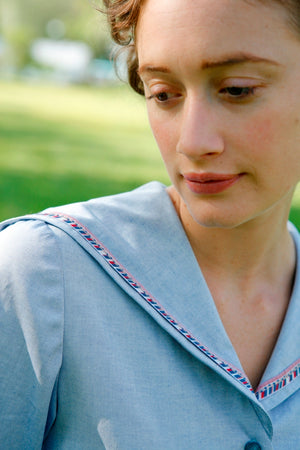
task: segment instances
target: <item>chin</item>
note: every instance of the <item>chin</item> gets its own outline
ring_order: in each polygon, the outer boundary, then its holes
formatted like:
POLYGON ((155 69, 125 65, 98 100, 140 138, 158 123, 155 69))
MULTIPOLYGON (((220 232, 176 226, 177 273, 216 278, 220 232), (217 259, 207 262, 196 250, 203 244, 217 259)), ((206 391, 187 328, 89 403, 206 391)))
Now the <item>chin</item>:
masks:
POLYGON ((221 210, 213 212, 209 213, 209 212, 199 214, 195 214, 190 210, 190 214, 195 222, 199 225, 205 228, 224 229, 232 229, 237 228, 251 220, 245 217, 246 216, 241 217, 237 215, 224 212, 222 214, 221 210))

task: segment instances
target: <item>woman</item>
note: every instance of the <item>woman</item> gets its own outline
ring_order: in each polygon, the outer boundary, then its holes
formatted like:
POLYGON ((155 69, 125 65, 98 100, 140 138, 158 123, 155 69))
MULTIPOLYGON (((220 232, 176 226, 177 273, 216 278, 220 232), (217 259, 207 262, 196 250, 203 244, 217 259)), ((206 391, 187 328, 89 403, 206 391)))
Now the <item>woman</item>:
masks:
POLYGON ((300 332, 298 321, 300 294, 300 276, 296 269, 300 245, 298 232, 287 222, 292 196, 300 176, 300 20, 299 1, 221 0, 106 0, 113 35, 118 42, 130 46, 129 70, 131 83, 138 92, 145 94, 151 126, 172 182, 171 188, 153 182, 130 193, 50 210, 44 214, 6 222, 1 233, 1 408, 1 444, 6 449, 241 449, 298 449, 300 440, 298 418, 300 411, 300 332))

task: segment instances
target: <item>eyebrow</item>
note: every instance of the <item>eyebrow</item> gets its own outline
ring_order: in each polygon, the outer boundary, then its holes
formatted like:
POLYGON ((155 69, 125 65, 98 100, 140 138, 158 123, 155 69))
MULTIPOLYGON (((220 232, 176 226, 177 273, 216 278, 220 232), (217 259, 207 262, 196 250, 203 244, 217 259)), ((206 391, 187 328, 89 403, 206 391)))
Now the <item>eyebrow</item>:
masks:
POLYGON ((281 64, 273 60, 246 53, 239 53, 239 54, 227 57, 220 60, 213 60, 204 62, 201 66, 202 69, 208 69, 218 67, 235 65, 249 63, 263 63, 278 66, 281 64))
MULTIPOLYGON (((201 65, 201 70, 207 70, 209 69, 227 67, 241 64, 252 63, 263 63, 275 66, 281 66, 278 62, 268 59, 245 53, 240 53, 235 55, 230 56, 220 59, 204 61, 201 65)), ((138 70, 138 74, 140 75, 143 73, 164 73, 168 74, 172 71, 166 67, 162 66, 155 66, 144 64, 138 70)))
POLYGON ((146 65, 142 65, 138 70, 138 74, 141 75, 141 74, 146 72, 151 73, 171 73, 171 70, 166 67, 160 66, 155 66, 144 64, 146 65))

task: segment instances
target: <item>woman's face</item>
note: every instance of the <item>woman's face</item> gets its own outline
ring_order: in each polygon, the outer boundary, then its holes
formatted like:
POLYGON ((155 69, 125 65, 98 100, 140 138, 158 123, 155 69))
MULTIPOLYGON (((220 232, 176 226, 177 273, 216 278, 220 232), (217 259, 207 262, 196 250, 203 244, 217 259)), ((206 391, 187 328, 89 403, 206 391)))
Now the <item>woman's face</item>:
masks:
POLYGON ((239 0, 146 0, 141 12, 137 28, 136 40, 139 63, 139 72, 144 84, 150 123, 175 190, 182 221, 185 225, 193 219, 198 225, 217 227, 234 227, 257 220, 286 220, 293 192, 300 177, 300 38, 289 26, 286 10, 275 2, 264 3, 239 0))

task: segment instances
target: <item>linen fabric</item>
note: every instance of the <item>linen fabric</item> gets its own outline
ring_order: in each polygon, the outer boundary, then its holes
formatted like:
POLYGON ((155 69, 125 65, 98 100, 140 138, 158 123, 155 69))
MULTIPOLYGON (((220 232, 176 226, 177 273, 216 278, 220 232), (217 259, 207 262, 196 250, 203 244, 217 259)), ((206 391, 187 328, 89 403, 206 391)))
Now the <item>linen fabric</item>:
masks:
MULTIPOLYGON (((3 222, 0 239, 0 448, 12 450, 54 449, 59 450, 113 449, 131 450, 218 449, 229 450, 249 448, 276 449, 299 449, 300 379, 300 277, 297 271, 288 311, 277 343, 257 391, 253 392, 220 319, 210 293, 165 186, 153 181, 132 192, 48 210, 44 216, 30 216, 3 222)), ((298 254, 300 249, 298 230, 289 224, 298 254)))

